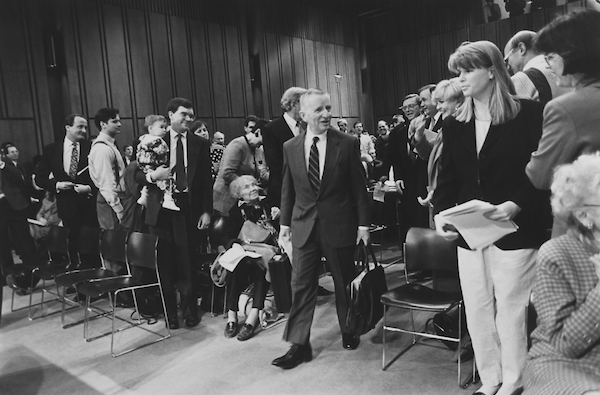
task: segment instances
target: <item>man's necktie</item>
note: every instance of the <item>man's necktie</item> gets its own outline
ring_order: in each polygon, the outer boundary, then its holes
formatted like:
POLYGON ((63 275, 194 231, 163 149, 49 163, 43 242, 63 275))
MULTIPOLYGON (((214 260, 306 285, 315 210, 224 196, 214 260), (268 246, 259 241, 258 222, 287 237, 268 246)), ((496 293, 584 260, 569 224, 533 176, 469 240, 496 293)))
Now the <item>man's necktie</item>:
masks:
POLYGON ((295 128, 294 135, 294 136, 298 136, 300 134, 301 130, 301 121, 297 121, 295 128))
POLYGON ((77 144, 73 143, 72 153, 70 162, 69 171, 69 177, 74 180, 75 179, 77 175, 78 159, 78 151, 77 144))
POLYGON ((432 129, 432 131, 437 132, 442 126, 443 122, 443 118, 440 114, 440 116, 436 122, 432 129))
POLYGON ((313 143, 311 147, 309 158, 308 175, 311 186, 317 196, 319 191, 320 185, 320 175, 319 156, 319 152, 317 147, 317 143, 320 139, 316 135, 313 139, 313 143))
POLYGON ((175 174, 176 178, 176 188, 179 192, 183 192, 187 187, 187 181, 185 172, 184 157, 184 153, 182 140, 182 136, 179 132, 177 135, 176 158, 175 174))

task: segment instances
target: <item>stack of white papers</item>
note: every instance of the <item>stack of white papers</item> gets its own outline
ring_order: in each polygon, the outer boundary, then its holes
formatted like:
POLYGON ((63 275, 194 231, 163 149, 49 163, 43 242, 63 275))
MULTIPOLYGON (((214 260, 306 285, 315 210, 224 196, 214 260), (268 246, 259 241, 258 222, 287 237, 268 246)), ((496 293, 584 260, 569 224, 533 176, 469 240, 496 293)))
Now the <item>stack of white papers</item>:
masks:
POLYGON ((492 244, 506 235, 516 232, 519 227, 512 221, 498 221, 489 219, 483 215, 495 209, 492 204, 478 200, 473 200, 440 212, 439 215, 445 217, 446 221, 455 227, 462 236, 471 249, 482 249, 492 244))

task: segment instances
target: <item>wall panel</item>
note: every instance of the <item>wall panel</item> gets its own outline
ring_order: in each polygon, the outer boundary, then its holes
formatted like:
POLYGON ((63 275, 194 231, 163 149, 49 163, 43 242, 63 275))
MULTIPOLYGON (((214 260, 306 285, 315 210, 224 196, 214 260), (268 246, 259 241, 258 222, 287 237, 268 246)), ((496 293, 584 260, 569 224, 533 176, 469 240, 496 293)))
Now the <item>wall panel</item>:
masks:
POLYGON ((298 85, 304 87, 317 87, 317 72, 315 58, 315 50, 314 41, 304 40, 303 43, 304 46, 306 75, 307 76, 305 85, 298 85))
POLYGON ((110 105, 115 108, 119 109, 121 117, 132 117, 132 108, 131 103, 132 93, 130 90, 129 75, 125 47, 123 23, 123 18, 121 14, 121 9, 113 6, 102 5, 106 53, 106 57, 108 68, 108 89, 110 93, 110 105))
POLYGON ((215 113, 216 117, 227 117, 230 112, 227 89, 228 89, 227 71, 224 44, 222 31, 219 25, 208 23, 209 52, 209 56, 211 67, 214 90, 214 99, 215 113))
POLYGON ((250 75, 244 72, 242 57, 242 47, 239 38, 237 29, 229 26, 225 26, 225 40, 227 55, 228 85, 227 91, 230 103, 230 111, 226 116, 233 117, 244 117, 249 113, 246 107, 246 95, 247 83, 250 75))
POLYGON ((166 104, 174 95, 174 78, 171 66, 168 29, 167 28, 167 19, 165 15, 153 13, 149 13, 148 17, 148 21, 150 28, 150 44, 152 53, 151 62, 152 67, 155 103, 161 111, 160 113, 166 115, 165 110, 166 104))
POLYGON ((280 116, 281 110, 279 102, 282 94, 287 88, 282 88, 280 74, 281 70, 280 65, 280 60, 278 48, 279 46, 277 36, 272 34, 265 34, 264 40, 265 44, 265 60, 263 64, 266 68, 266 76, 267 90, 269 102, 265 107, 270 109, 270 114, 268 115, 270 118, 280 116))
POLYGON ((102 43, 100 31, 100 15, 98 11, 99 6, 95 4, 87 2, 79 2, 76 4, 78 28, 75 32, 80 44, 78 58, 81 62, 81 67, 82 80, 77 82, 82 84, 81 88, 83 93, 86 106, 86 113, 93 116, 99 108, 108 106, 107 83, 107 77, 105 74, 105 63, 106 59, 102 43), (80 33, 85 30, 85 34, 80 33))
POLYGON ((308 86, 306 76, 306 66, 307 60, 305 57, 303 50, 303 42, 300 38, 291 37, 292 48, 293 68, 294 84, 302 88, 308 86))
POLYGON ((315 65, 317 72, 317 82, 316 87, 321 89, 327 91, 329 90, 327 74, 326 51, 326 43, 317 41, 315 44, 315 65))
MULTIPOLYGON (((153 95, 153 80, 151 79, 150 54, 150 49, 148 39, 147 25, 143 12, 135 10, 127 10, 127 26, 129 39, 132 44, 129 47, 131 63, 131 75, 133 87, 133 96, 135 99, 135 111, 138 117, 142 118, 154 112, 155 106, 153 95)), ((138 125, 137 130, 143 130, 138 125)))
POLYGON ((184 18, 170 16, 170 27, 172 51, 173 55, 173 74, 175 85, 175 91, 173 95, 186 98, 193 99, 193 87, 191 83, 191 68, 186 21, 184 18))
POLYGON ((331 95, 332 113, 334 117, 343 117, 341 102, 341 93, 340 86, 343 81, 343 77, 338 83, 334 77, 338 70, 336 64, 336 50, 335 45, 327 43, 324 44, 325 54, 325 79, 328 83, 328 87, 324 89, 331 95))
POLYGON ((348 47, 341 47, 345 57, 345 66, 346 68, 345 75, 347 75, 347 83, 343 85, 345 89, 341 92, 348 99, 347 104, 348 108, 344 110, 344 114, 358 117, 363 115, 359 113, 359 97, 363 94, 359 90, 357 67, 357 62, 355 56, 355 52, 354 48, 348 47))
POLYGON ((196 112, 200 118, 213 118, 213 92, 210 75, 208 50, 205 29, 205 23, 196 21, 190 24, 190 30, 191 46, 194 78, 192 82, 194 88, 194 102, 196 106, 196 112))
POLYGON ((281 77, 281 83, 284 90, 288 87, 293 86, 295 80, 294 76, 294 72, 292 62, 292 41, 290 37, 280 36, 278 42, 278 46, 277 48, 279 56, 280 62, 279 64, 281 77))
POLYGON ((23 51, 22 48, 27 48, 27 44, 25 40, 26 34, 24 22, 25 16, 18 2, 14 1, 6 2, 6 6, 0 13, 0 50, 9 56, 0 56, 0 71, 3 84, 4 99, 3 102, 6 112, 5 116, 9 118, 33 118, 33 105, 32 88, 29 78, 30 72, 28 64, 27 51, 23 51), (17 95, 9 95, 8 92, 20 93, 17 95))

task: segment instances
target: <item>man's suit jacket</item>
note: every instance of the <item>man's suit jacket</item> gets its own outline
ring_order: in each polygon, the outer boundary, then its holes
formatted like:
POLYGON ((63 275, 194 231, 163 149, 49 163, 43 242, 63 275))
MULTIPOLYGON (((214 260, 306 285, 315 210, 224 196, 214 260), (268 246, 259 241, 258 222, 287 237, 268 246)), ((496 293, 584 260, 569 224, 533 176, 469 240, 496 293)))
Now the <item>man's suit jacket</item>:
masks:
MULTIPOLYGON (((211 169, 212 165, 210 157, 210 142, 189 132, 187 134, 187 156, 188 160, 187 173, 188 196, 189 200, 191 219, 192 223, 197 223, 202 213, 212 213, 212 184, 211 169)), ((150 184, 149 193, 146 211, 145 222, 147 225, 156 226, 159 212, 161 208, 163 193, 154 184, 150 184)), ((141 185, 149 185, 142 170, 138 169, 135 175, 135 180, 141 185)), ((164 138, 166 143, 170 146, 170 132, 164 138)))
MULTIPOLYGON (((63 141, 59 141, 48 145, 44 148, 42 158, 35 171, 36 179, 36 184, 48 191, 56 192, 56 183, 67 181, 90 186, 92 190, 92 195, 84 194, 78 194, 73 189, 60 191, 56 196, 58 215, 63 220, 81 216, 84 212, 86 216, 91 212, 95 213, 96 209, 96 195, 98 191, 91 179, 89 171, 85 170, 73 180, 69 176, 64 170, 63 162, 64 146, 63 141), (53 178, 49 178, 52 173, 53 178)), ((91 141, 83 141, 79 143, 79 159, 77 169, 78 173, 88 165, 88 157, 91 146, 91 141)))
POLYGON ((30 188, 28 183, 29 179, 24 170, 20 165, 15 166, 15 164, 10 160, 6 160, 5 163, 4 169, 2 169, 2 190, 9 204, 12 209, 18 211, 26 209, 31 204, 30 193, 30 188))
POLYGON ((272 207, 280 207, 281 203, 282 174, 283 164, 283 146, 285 142, 294 137, 293 133, 283 116, 274 120, 265 126, 262 130, 264 152, 266 161, 270 171, 269 186, 267 192, 267 203, 272 207))
POLYGON ((283 147, 284 159, 280 225, 291 226, 292 244, 297 248, 302 248, 306 243, 314 227, 317 217, 324 239, 334 248, 348 247, 356 242, 358 226, 370 226, 370 211, 364 174, 360 159, 358 139, 330 128, 327 132, 327 144, 324 168, 318 195, 314 193, 308 178, 304 145, 306 131, 286 142, 283 147))
POLYGON ((583 153, 590 153, 600 150, 600 80, 576 87, 574 91, 561 96, 547 103, 544 109, 543 132, 541 139, 526 168, 527 174, 535 186, 540 189, 549 190, 555 166, 572 162, 583 153))
MULTIPOLYGON (((547 229, 551 222, 548 209, 549 197, 547 193, 537 190, 529 180, 524 170, 531 154, 535 149, 541 135, 543 104, 527 100, 521 100, 521 109, 516 118, 504 124, 491 126, 478 156, 476 149, 475 123, 474 119, 466 123, 456 121, 453 117, 445 118, 443 126, 443 150, 437 184, 432 201, 435 213, 459 204, 475 199, 483 200, 495 205, 511 200, 522 209, 513 220, 519 227, 518 231, 504 237, 495 243, 498 248, 507 250, 539 247, 547 238, 547 229)), ((467 246, 461 240, 462 246, 467 246)))
MULTIPOLYGON (((422 209, 416 200, 417 196, 425 196, 427 184, 427 165, 426 160, 424 160, 412 151, 409 156, 408 147, 408 131, 409 125, 405 124, 401 124, 391 131, 384 164, 384 175, 388 174, 391 165, 394 170, 394 176, 396 180, 403 180, 405 189, 402 196, 402 206, 406 209, 422 212, 421 217, 425 218, 427 214, 425 209, 422 209)), ((417 218, 417 223, 406 224, 412 226, 426 226, 428 221, 417 218)))

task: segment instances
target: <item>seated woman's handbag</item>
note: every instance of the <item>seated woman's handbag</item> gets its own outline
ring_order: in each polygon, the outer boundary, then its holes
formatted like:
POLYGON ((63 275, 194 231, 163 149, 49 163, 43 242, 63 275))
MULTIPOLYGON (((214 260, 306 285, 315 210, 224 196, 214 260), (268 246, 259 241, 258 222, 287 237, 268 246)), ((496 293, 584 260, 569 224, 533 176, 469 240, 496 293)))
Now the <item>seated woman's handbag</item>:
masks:
POLYGON ((256 223, 249 220, 245 220, 241 229, 238 235, 239 239, 246 243, 262 243, 266 241, 270 237, 272 233, 268 230, 262 226, 256 223))

